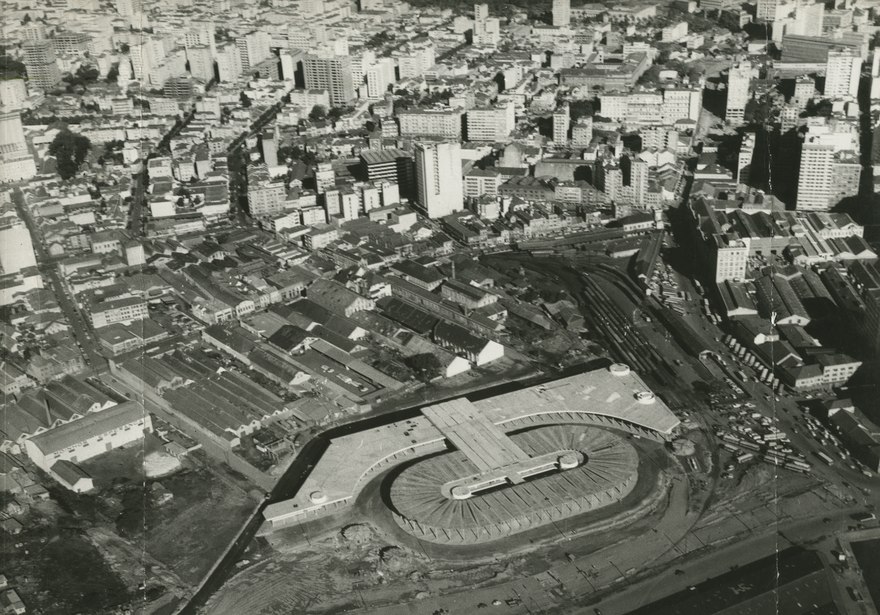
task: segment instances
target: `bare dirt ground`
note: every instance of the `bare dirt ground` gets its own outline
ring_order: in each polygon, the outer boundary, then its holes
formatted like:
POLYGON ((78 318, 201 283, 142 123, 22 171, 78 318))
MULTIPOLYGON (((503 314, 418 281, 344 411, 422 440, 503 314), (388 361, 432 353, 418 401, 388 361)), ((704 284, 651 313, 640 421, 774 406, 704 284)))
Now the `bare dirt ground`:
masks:
POLYGON ((296 612, 332 613, 425 600, 473 588, 490 587, 538 573, 558 561, 633 538, 648 530, 666 505, 663 474, 659 473, 668 464, 675 464, 656 443, 632 441, 646 452, 640 467, 640 483, 623 503, 486 545, 461 548, 423 543, 396 526, 381 496, 381 485, 387 474, 373 479, 349 515, 274 533, 267 538, 272 547, 253 550, 242 565, 247 566, 216 595, 203 612, 215 615, 251 614, 268 615, 296 612))

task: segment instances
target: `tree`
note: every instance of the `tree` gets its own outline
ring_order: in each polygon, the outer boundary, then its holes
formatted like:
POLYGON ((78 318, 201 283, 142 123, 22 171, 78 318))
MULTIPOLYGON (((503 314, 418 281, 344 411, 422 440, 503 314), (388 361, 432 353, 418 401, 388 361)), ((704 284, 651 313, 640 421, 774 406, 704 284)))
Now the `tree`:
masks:
POLYGON ((430 380, 442 374, 442 366, 436 355, 431 353, 423 353, 406 358, 404 361, 408 367, 415 371, 420 378, 424 380, 430 380))
POLYGON ((579 100, 575 101, 572 101, 569 105, 570 116, 572 121, 576 122, 579 118, 593 116, 594 114, 594 108, 592 102, 587 100, 579 100))
POLYGON ((64 128, 56 135, 49 148, 49 154, 56 158, 58 172, 62 179, 69 179, 75 176, 80 166, 86 160, 91 144, 88 138, 64 128))
POLYGON ((26 68, 24 64, 7 55, 0 56, 0 80, 7 79, 24 78, 26 75, 26 68))
POLYGON ((250 98, 246 94, 243 90, 240 95, 240 106, 243 108, 247 108, 251 107, 252 103, 250 98))
POLYGON ((323 105, 319 105, 315 104, 311 110, 308 117, 311 121, 315 122, 323 120, 327 117, 327 109, 323 105))
POLYGON ((106 79, 107 83, 117 83, 119 73, 118 64, 113 64, 109 70, 106 79))

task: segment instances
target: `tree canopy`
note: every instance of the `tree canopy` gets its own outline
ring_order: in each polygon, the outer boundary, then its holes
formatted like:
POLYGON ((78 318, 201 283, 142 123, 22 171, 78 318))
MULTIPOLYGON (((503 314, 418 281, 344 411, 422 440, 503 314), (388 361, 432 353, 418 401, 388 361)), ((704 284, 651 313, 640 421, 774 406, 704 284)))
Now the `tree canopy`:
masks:
POLYGON ((327 116, 327 109, 323 105, 319 105, 315 104, 309 113, 309 119, 314 122, 324 120, 327 116))
POLYGON ((69 179, 75 176, 80 166, 85 160, 91 145, 89 139, 80 134, 74 133, 66 128, 58 133, 50 145, 48 152, 56 158, 58 172, 62 179, 69 179))
POLYGON ((442 375, 442 365, 437 356, 431 353, 424 353, 409 357, 404 360, 405 364, 417 373, 418 377, 424 380, 430 380, 438 376, 442 375))
POLYGON ((23 78, 26 76, 26 68, 24 64, 7 55, 2 55, 0 58, 0 80, 23 78))
POLYGON ((249 108, 252 104, 251 100, 243 90, 240 95, 240 106, 243 108, 249 108))

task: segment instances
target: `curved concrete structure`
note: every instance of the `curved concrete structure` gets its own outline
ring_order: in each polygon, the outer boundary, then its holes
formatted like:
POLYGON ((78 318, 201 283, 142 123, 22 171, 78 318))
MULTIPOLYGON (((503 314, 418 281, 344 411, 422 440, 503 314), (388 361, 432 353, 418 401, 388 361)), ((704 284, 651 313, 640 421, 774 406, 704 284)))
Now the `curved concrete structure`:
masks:
POLYGON ((546 450, 559 451, 574 465, 565 469, 561 465, 523 482, 494 485, 485 491, 472 493, 466 498, 450 497, 443 488, 451 477, 472 473, 473 466, 462 452, 454 451, 414 463, 393 480, 390 490, 393 516, 400 527, 422 540, 443 544, 474 544, 497 539, 619 502, 636 485, 638 474, 638 456, 636 450, 622 438, 605 430, 586 426, 557 425, 537 428, 511 437, 522 449, 538 458, 547 454, 546 450))
POLYGON ((503 469, 509 475, 518 468, 536 466, 534 458, 527 461, 510 443, 498 435, 541 425, 576 424, 615 428, 647 438, 666 440, 673 438, 680 421, 659 398, 653 396, 646 384, 625 365, 616 364, 609 368, 588 372, 475 402, 460 399, 425 408, 422 416, 334 439, 294 499, 268 505, 263 513, 270 529, 278 528, 327 515, 350 506, 365 484, 380 472, 407 460, 464 446, 470 459, 478 458, 484 442, 494 443, 484 467, 478 467, 478 473, 498 473, 503 469), (319 503, 309 496, 316 492, 322 496, 319 503), (447 415, 457 417, 447 421, 447 415))

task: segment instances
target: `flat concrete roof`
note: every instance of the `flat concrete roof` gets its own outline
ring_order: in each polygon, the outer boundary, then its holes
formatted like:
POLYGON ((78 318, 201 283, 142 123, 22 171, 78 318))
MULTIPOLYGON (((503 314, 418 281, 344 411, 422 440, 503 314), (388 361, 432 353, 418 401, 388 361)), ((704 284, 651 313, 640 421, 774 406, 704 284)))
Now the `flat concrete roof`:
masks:
MULTIPOLYGON (((422 416, 334 439, 295 497, 266 506, 264 517, 270 521, 282 521, 286 518, 319 516, 332 512, 333 508, 351 503, 367 480, 377 472, 406 459, 446 450, 446 438, 467 448, 489 434, 485 430, 481 436, 468 429, 444 433, 437 424, 448 426, 457 423, 456 418, 468 415, 480 417, 480 425, 490 424, 502 434, 517 428, 542 423, 568 423, 591 422, 646 431, 667 439, 680 422, 660 398, 655 398, 642 379, 623 365, 614 365, 609 368, 580 374, 474 402, 463 399, 446 402, 425 408, 422 416)), ((483 462, 490 464, 517 457, 512 448, 504 452, 495 448, 483 462)), ((470 453, 478 457, 474 451, 464 451, 470 460, 470 453)), ((511 441, 512 447, 521 450, 511 441)))

